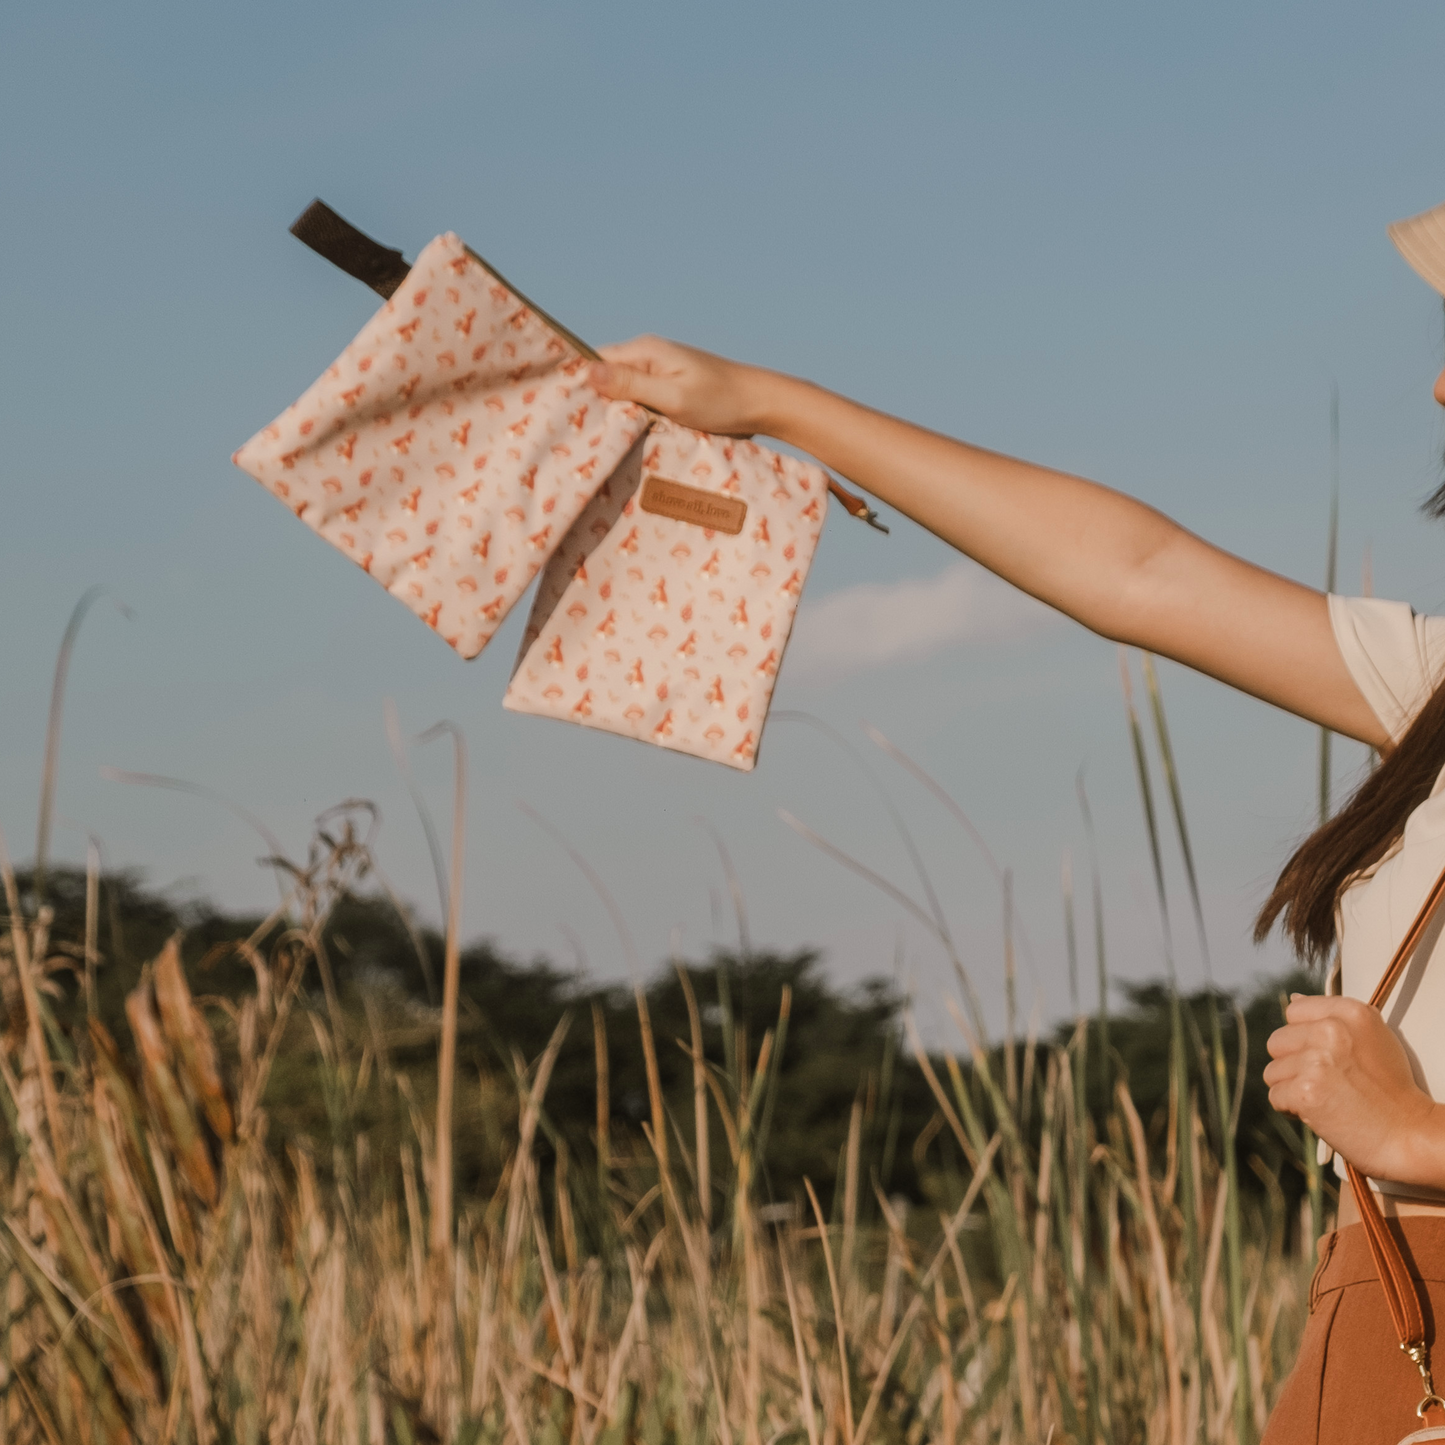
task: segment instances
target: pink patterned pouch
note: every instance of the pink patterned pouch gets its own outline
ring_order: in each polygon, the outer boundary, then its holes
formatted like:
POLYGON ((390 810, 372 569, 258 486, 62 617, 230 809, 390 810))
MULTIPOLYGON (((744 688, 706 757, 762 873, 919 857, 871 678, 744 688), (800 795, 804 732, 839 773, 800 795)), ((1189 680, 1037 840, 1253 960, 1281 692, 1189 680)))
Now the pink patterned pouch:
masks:
POLYGON ((399 253, 382 247, 317 201, 291 227, 298 238, 388 299, 332 366, 296 403, 237 452, 234 459, 328 541, 343 550, 469 659, 480 652, 539 569, 543 572, 504 706, 614 732, 749 771, 754 767, 775 681, 832 491, 851 514, 885 530, 868 507, 817 467, 748 442, 692 432, 630 404, 605 400, 581 379, 593 350, 510 286, 453 234, 440 235, 409 268, 399 253))
POLYGON ((526 302, 451 233, 433 239, 408 271, 394 252, 401 273, 376 286, 390 297, 331 366, 295 403, 236 452, 233 459, 319 534, 362 567, 468 659, 479 653, 603 482, 647 429, 650 417, 636 405, 605 400, 581 379, 589 360, 582 344, 526 302))
POLYGON ((659 419, 583 510, 544 569, 504 706, 595 727, 744 769, 753 769, 775 679, 826 513, 830 479, 821 469, 754 444, 690 431, 659 419))

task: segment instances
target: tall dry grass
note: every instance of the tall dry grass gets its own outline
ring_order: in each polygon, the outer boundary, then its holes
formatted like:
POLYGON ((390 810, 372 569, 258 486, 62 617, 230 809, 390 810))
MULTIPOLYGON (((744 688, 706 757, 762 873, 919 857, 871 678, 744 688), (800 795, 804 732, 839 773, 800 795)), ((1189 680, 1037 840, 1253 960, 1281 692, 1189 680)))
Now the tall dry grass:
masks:
MULTIPOLYGON (((1213 1010, 1207 1041, 1173 994, 1169 1106, 1145 1120, 1109 1047, 1100 884, 1092 869, 1100 1012, 1059 1045, 1013 1029, 993 1048, 922 859, 895 811, 925 896, 922 903, 808 833, 932 927, 958 971, 957 1052, 926 1051, 911 1018, 881 1071, 861 1075, 835 1191, 770 1201, 763 1185, 790 1003, 760 1040, 735 1021, 724 971, 715 998, 699 1001, 683 969, 689 1037, 657 1038, 640 988, 635 1036, 609 1039, 604 1013, 564 1018, 538 1058, 513 1057, 507 1089, 455 1073, 465 753, 456 734, 457 791, 450 874, 442 889, 448 933, 434 1077, 414 1080, 391 1063, 401 1033, 377 1000, 339 994, 324 943, 328 914, 371 866, 355 806, 326 815, 304 867, 273 858, 287 896, 241 949, 256 986, 240 1003, 193 998, 174 940, 147 968, 125 1004, 131 1039, 123 1050, 95 1015, 97 864, 93 858, 82 957, 53 949, 43 892, 46 816, 28 908, 0 845, 8 933, 0 941, 0 1108, 16 1168, 0 1190, 0 1445, 142 1442, 520 1442, 858 1445, 862 1442, 1250 1442, 1257 1436, 1297 1342, 1323 1200, 1316 1174, 1300 1230, 1287 1229, 1278 1184, 1264 1178, 1266 1206, 1244 1209, 1233 1159, 1241 1081, 1227 1057, 1244 1060, 1243 1016, 1213 1010), (334 1146, 324 1160, 306 1139, 268 1140, 267 1090, 283 1050, 317 1055, 334 1146), (593 1157, 574 1160, 547 1113, 548 1084, 565 1036, 590 1027, 597 1066, 593 1157), (922 1152, 945 1130, 967 1163, 943 1209, 926 1210, 878 1188, 896 1147, 922 1152), (455 1197, 451 1143, 458 1098, 463 1115, 487 1114, 506 1141, 506 1164, 490 1198, 455 1197), (638 1131, 619 1129, 608 1093, 616 1050, 642 1051, 649 1115, 638 1131), (899 1071, 917 1068, 937 1107, 919 1138, 898 1140, 887 1125, 899 1071), (89 1028, 78 1040, 59 1029, 49 1003, 64 968, 82 973, 89 1028), (678 1048, 691 1065, 691 1111, 664 1097, 657 1054, 678 1048), (400 1108, 409 1133, 378 1145, 357 1121, 400 1108), (722 1058, 704 1050, 703 1011, 722 1019, 722 1058)), ((1150 713, 1205 959, 1197 881, 1157 677, 1145 666, 1150 713)), ((1166 937, 1170 937, 1159 822, 1141 724, 1127 707, 1166 937)), ((42 795, 52 797, 66 647, 58 671, 42 795)), ((878 734, 872 739, 973 827, 932 779, 878 734)), ((1078 973, 1071 888, 1065 891, 1071 979, 1078 973)), ((1012 939, 1009 875, 987 855, 1000 884, 1012 939)), ((1012 941, 1003 960, 1012 1001, 1012 941)))
POLYGON ((959 1198, 935 1217, 874 1192, 880 1087, 859 1089, 837 1198, 761 1204, 758 1178, 788 1007, 761 1041, 734 1035, 726 1060, 705 1057, 696 998, 690 1039, 656 1040, 643 1010, 633 1039, 606 1039, 596 1019, 598 1117, 596 1171, 556 1154, 541 1168, 548 1079, 565 1033, 590 1021, 565 1018, 540 1058, 516 1061, 507 1166, 492 1198, 456 1200, 453 1226, 434 1122, 413 1106, 418 1090, 391 1069, 383 1017, 309 1001, 300 980, 317 963, 327 909, 365 860, 345 827, 319 848, 292 901, 296 922, 266 952, 247 944, 258 987, 238 1008, 204 1008, 191 996, 176 947, 161 952, 126 1003, 135 1048, 123 1054, 97 1020, 74 1051, 49 1017, 47 916, 24 917, 7 868, 10 932, 0 959, 7 1027, 0 1049, 0 1098, 20 1162, 0 1201, 0 1442, 309 1441, 809 1441, 1236 1441, 1258 1431, 1301 1326, 1308 1262, 1285 1252, 1282 1218, 1237 1230, 1244 1298, 1233 1307, 1226 1260, 1232 1186, 1198 1097, 1176 1098, 1155 1140, 1120 1078, 1101 1130, 1083 1107, 1086 1076, 1107 1066, 1082 1024, 1065 1047, 1023 1038, 1004 1077, 960 1013, 961 1055, 928 1054, 913 1032, 907 1045, 970 1169, 959 1198), (266 1082, 279 1050, 305 1040, 324 1058, 330 1107, 344 1120, 370 1092, 396 1094, 412 1111, 412 1137, 383 1159, 358 1131, 326 1161, 295 1139, 282 1166, 267 1147, 266 1082), (609 1119, 606 1060, 616 1048, 660 1049, 681 1047, 693 1065, 693 1113, 674 1116, 655 1086, 641 1136, 620 1137, 609 1119), (723 1131, 730 1168, 709 1178, 712 1130, 723 1131))

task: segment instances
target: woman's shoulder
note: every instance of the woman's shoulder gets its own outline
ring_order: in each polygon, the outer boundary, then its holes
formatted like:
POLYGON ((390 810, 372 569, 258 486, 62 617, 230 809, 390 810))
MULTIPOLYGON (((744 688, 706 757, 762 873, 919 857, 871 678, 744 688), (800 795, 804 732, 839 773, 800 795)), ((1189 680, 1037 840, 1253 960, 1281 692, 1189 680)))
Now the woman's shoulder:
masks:
POLYGON ((1399 738, 1445 676, 1445 616, 1416 612, 1408 603, 1368 597, 1349 598, 1331 594, 1328 599, 1332 628, 1348 670, 1393 740, 1399 738))

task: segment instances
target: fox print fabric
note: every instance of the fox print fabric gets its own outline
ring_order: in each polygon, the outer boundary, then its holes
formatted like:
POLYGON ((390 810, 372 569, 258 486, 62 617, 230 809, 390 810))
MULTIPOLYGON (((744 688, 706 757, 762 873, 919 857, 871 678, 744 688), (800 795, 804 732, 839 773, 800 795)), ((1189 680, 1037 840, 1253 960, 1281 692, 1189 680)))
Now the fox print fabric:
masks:
POLYGON ((448 232, 429 243, 400 287, 304 396, 235 453, 234 460, 319 534, 357 563, 468 659, 479 653, 603 482, 648 428, 649 415, 633 404, 605 400, 581 379, 588 361, 448 232))
POLYGON ((827 509, 827 475, 820 469, 747 442, 688 431, 662 420, 638 443, 573 524, 543 573, 504 706, 607 730, 751 771, 755 763, 771 693, 827 509))

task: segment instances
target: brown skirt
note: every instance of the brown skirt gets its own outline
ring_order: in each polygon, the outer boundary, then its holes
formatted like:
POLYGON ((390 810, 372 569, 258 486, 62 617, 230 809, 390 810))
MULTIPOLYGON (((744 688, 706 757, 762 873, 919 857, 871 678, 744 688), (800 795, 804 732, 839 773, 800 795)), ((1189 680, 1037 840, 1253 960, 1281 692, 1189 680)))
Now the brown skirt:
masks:
MULTIPOLYGON (((1319 1242, 1320 1261, 1311 1284, 1310 1315, 1296 1361, 1268 1423, 1261 1445, 1393 1445, 1424 1424, 1414 1414, 1424 1392, 1417 1369, 1400 1349, 1363 1227, 1357 1223, 1329 1234, 1319 1242)), ((1408 1216, 1388 1221, 1415 1278, 1424 1284, 1421 1294, 1429 1341, 1434 1347, 1438 1322, 1445 1319, 1445 1218, 1408 1216)), ((1445 1347, 1437 1348, 1437 1389, 1445 1372, 1445 1347)))

